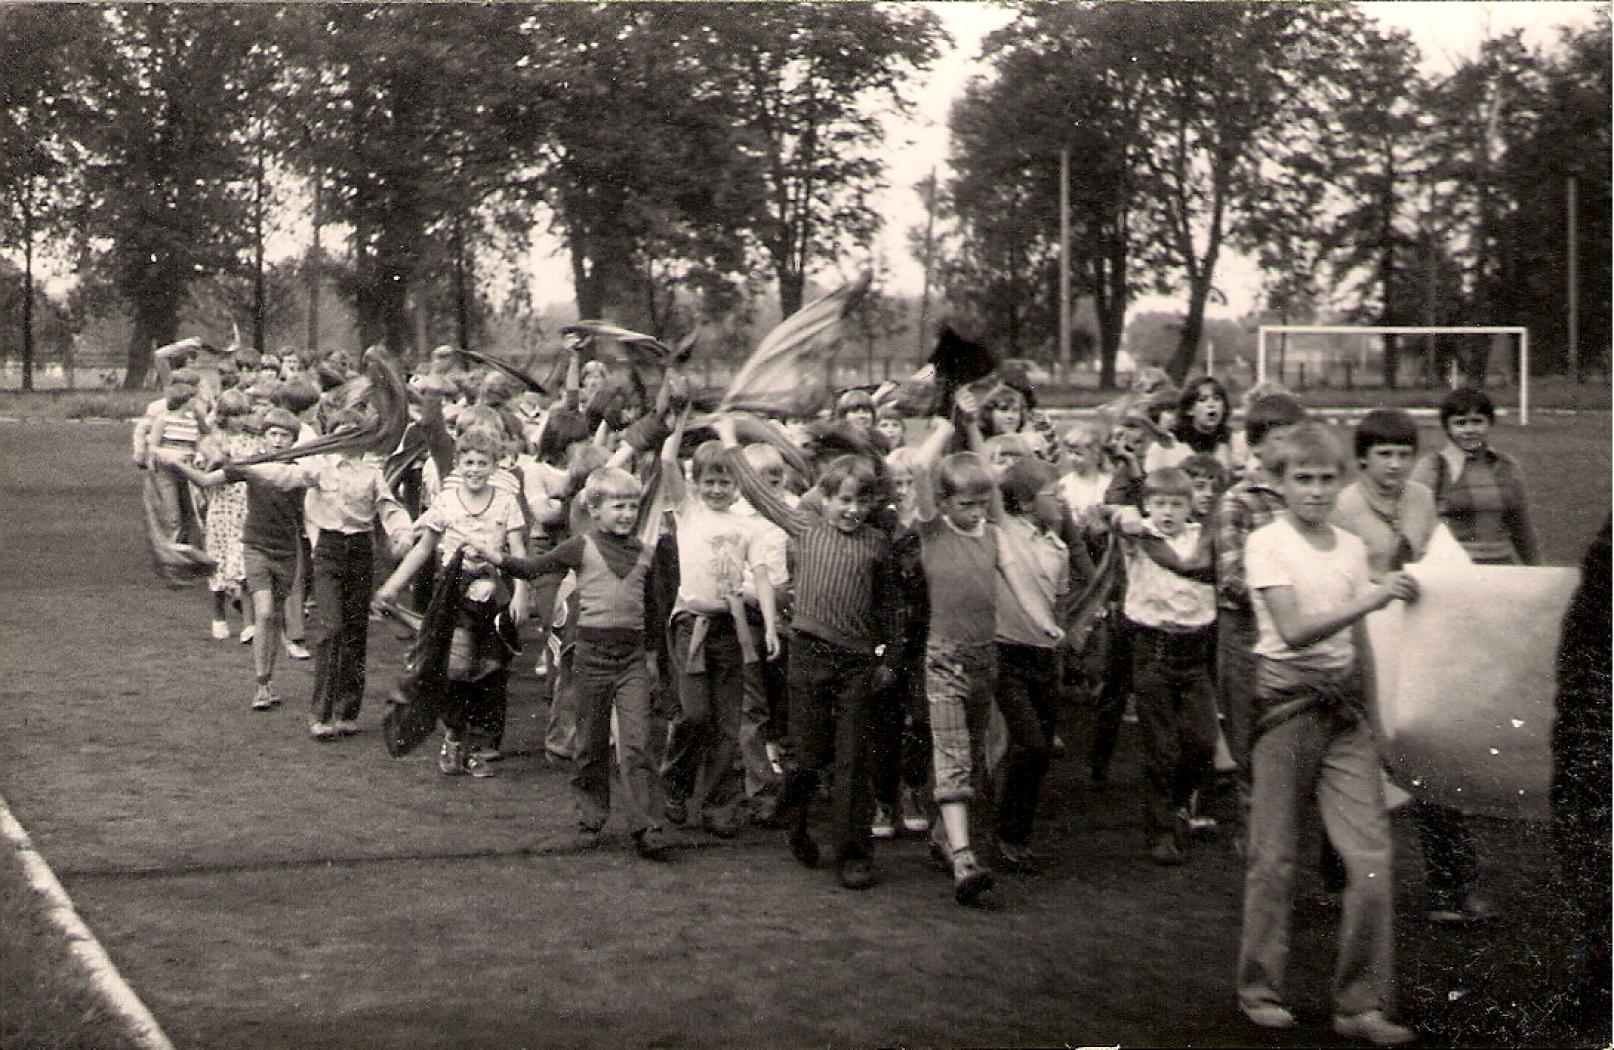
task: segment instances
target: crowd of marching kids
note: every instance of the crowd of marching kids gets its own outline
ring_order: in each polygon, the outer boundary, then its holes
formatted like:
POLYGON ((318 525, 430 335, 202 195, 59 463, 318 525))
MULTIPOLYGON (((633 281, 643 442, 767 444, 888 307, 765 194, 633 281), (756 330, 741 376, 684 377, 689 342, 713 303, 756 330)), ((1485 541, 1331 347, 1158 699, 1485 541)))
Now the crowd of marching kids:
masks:
MULTIPOLYGON (((1371 611, 1419 596, 1403 565, 1420 557, 1442 522, 1476 561, 1534 564, 1538 551, 1518 464, 1486 439, 1495 410, 1483 391, 1454 390, 1439 407, 1446 447, 1421 447, 1416 422, 1399 409, 1366 412, 1345 443, 1282 388, 1254 388, 1236 405, 1214 377, 1176 388, 1152 372, 1110 406, 1061 431, 1037 407, 1036 389, 1011 368, 959 389, 921 416, 886 388, 846 390, 819 418, 779 422, 694 408, 677 365, 624 378, 581 339, 569 346, 564 387, 552 398, 444 347, 407 381, 413 456, 349 448, 250 462, 367 424, 359 359, 221 352, 194 340, 168 349, 166 387, 135 428, 133 455, 164 528, 193 531, 211 566, 212 636, 253 645, 254 711, 277 708, 276 658, 314 661, 307 731, 322 743, 356 734, 365 691, 367 630, 383 612, 419 631, 406 671, 441 731, 436 768, 445 776, 494 777, 502 751, 508 681, 525 635, 549 700, 545 750, 567 765, 581 834, 596 837, 614 813, 642 857, 664 859, 668 823, 727 839, 745 822, 779 829, 795 862, 827 866, 848 890, 875 884, 873 841, 925 834, 959 904, 978 902, 999 873, 1036 869, 1039 793, 1071 704, 1086 714, 1085 769, 1103 787, 1122 720, 1135 720, 1142 746, 1139 853, 1157 865, 1189 864, 1195 831, 1214 826, 1202 803, 1223 790, 1247 873, 1236 988, 1244 1015, 1265 1028, 1295 1024, 1283 995, 1295 875, 1309 810, 1319 811, 1327 841, 1321 866, 1342 907, 1333 1007, 1336 1032, 1386 1046, 1413 1038, 1393 1017, 1391 840, 1383 768, 1366 715, 1352 626, 1371 611)), ((1433 923, 1478 922, 1494 910, 1478 889, 1473 837, 1460 813, 1413 801, 1433 923)))

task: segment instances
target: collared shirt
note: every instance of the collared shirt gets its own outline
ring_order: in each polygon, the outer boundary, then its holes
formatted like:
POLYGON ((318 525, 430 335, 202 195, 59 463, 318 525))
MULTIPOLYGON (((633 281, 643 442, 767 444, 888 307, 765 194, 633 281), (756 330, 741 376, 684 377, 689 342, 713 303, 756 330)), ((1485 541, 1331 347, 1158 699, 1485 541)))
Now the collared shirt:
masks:
POLYGON ((1260 478, 1252 476, 1239 481, 1223 494, 1217 505, 1215 544, 1218 605, 1222 609, 1247 612, 1251 609, 1251 598, 1245 578, 1244 556, 1246 540, 1253 531, 1271 523, 1286 507, 1281 493, 1260 478))
POLYGON ((998 525, 999 554, 996 590, 996 640, 1013 644, 1052 648, 1059 642, 1062 633, 1057 618, 1058 601, 1069 591, 1070 579, 1069 549, 1060 538, 1019 515, 1005 515, 998 525), (1029 599, 1035 605, 1027 609, 1020 598, 1029 599))
POLYGON ((266 480, 281 489, 307 489, 304 504, 305 524, 312 540, 322 531, 356 534, 368 532, 378 515, 389 537, 395 538, 412 530, 411 518, 387 486, 381 466, 369 457, 325 454, 306 457, 288 464, 266 464, 257 469, 266 480))
MULTIPOLYGON (((1163 630, 1192 630, 1208 626, 1216 619, 1216 595, 1212 585, 1190 579, 1160 565, 1139 548, 1138 541, 1128 540, 1125 546, 1127 581, 1123 612, 1127 620, 1140 626, 1163 630)), ((1186 559, 1192 556, 1199 542, 1202 529, 1201 525, 1190 523, 1176 536, 1162 539, 1178 558, 1186 559)))
POLYGON ((1433 489, 1441 517, 1475 562, 1539 564, 1539 544, 1529 510, 1529 499, 1517 460, 1486 445, 1468 456, 1453 444, 1448 444, 1444 449, 1421 460, 1411 477, 1433 489))

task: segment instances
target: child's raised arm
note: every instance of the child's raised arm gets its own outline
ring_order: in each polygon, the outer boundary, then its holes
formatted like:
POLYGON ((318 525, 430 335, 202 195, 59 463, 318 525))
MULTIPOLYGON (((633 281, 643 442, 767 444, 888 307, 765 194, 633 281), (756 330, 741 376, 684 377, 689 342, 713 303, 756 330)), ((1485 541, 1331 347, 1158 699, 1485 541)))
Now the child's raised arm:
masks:
POLYGON ((687 494, 681 465, 679 461, 678 454, 683 439, 687 417, 687 409, 681 413, 671 432, 663 443, 661 451, 661 467, 662 481, 669 505, 676 507, 682 504, 687 494))
POLYGON ((731 416, 719 416, 715 423, 715 429, 724 450, 724 462, 734 477, 743 495, 762 516, 793 537, 806 530, 809 518, 801 512, 790 507, 777 497, 765 481, 758 475, 745 456, 739 444, 735 422, 731 416))

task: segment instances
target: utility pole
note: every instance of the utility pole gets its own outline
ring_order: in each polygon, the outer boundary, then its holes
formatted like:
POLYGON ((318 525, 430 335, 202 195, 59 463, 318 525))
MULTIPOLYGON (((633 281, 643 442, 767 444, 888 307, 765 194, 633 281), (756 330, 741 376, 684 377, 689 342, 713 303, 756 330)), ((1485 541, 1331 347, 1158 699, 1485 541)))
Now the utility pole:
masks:
POLYGON ((1068 370, 1071 365, 1070 239, 1069 146, 1060 150, 1060 216, 1059 323, 1059 358, 1062 368, 1068 370))
POLYGON ((1577 178, 1571 174, 1567 179, 1567 253, 1568 315, 1567 319, 1568 335, 1567 357, 1570 372, 1577 384, 1581 381, 1579 354, 1578 285, 1577 187, 1577 178))
POLYGON ((311 353, 317 349, 319 336, 320 282, 320 267, 323 263, 320 238, 322 218, 321 210, 322 176, 317 171, 314 178, 314 187, 312 217, 312 240, 305 268, 305 278, 307 286, 307 316, 306 349, 311 353))
POLYGON ((916 338, 918 359, 922 361, 927 355, 927 344, 929 337, 929 305, 932 276, 934 237, 934 226, 937 184, 935 167, 933 167, 927 183, 927 220, 924 244, 924 268, 922 292, 916 338))

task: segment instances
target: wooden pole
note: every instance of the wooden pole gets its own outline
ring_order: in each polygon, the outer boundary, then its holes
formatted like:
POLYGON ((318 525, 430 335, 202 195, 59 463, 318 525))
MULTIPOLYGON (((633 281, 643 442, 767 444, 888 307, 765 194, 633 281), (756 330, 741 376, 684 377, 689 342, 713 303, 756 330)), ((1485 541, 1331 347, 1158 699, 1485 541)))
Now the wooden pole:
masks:
POLYGON ((924 243, 923 276, 922 292, 916 338, 918 359, 922 361, 928 356, 929 320, 929 306, 932 276, 936 195, 936 170, 933 166, 928 180, 926 197, 927 211, 927 220, 924 243))

